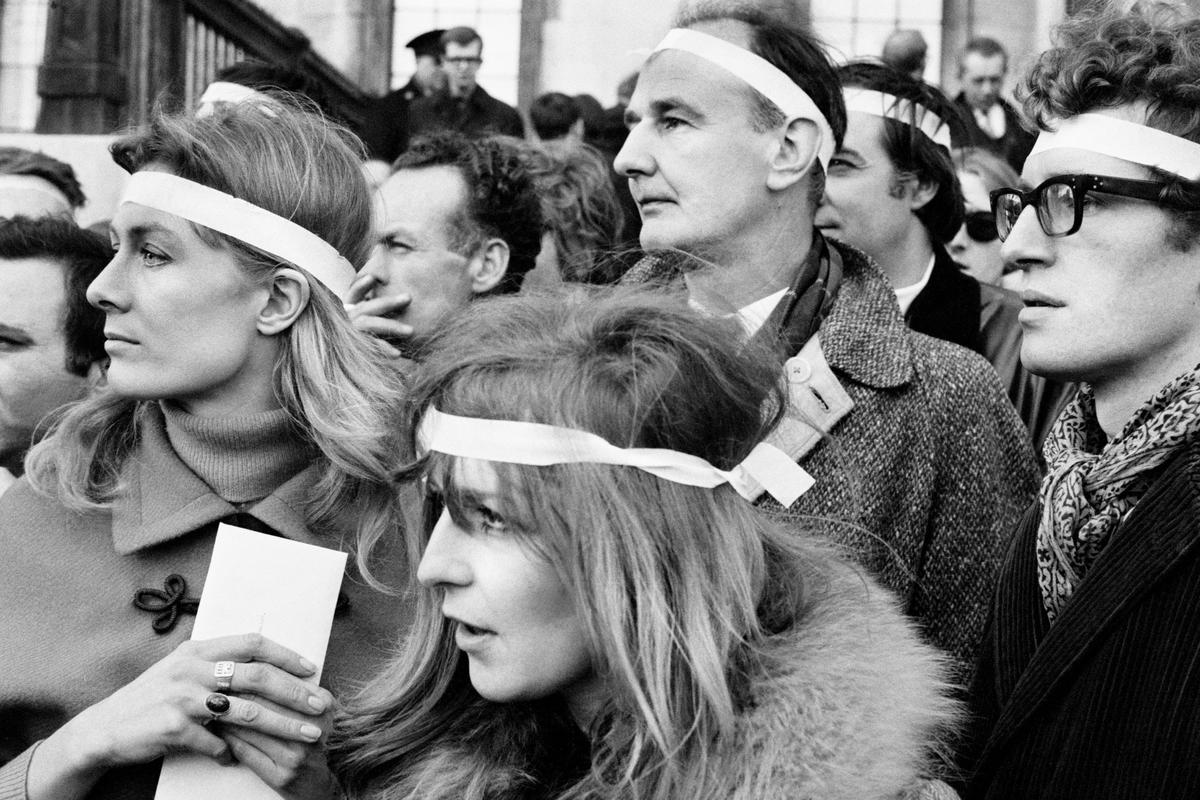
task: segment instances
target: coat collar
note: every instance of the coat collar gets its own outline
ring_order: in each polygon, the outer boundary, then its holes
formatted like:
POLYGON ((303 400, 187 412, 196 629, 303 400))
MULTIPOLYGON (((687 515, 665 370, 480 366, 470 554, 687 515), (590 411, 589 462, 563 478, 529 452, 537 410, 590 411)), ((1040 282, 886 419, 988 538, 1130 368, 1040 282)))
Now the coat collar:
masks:
POLYGON ((141 421, 139 446, 127 461, 122 474, 123 490, 112 503, 112 534, 115 551, 126 555, 167 542, 239 511, 249 513, 287 538, 313 543, 318 543, 308 530, 304 507, 319 477, 320 466, 314 463, 291 478, 271 494, 250 506, 239 509, 218 496, 176 456, 168 440, 160 411, 154 406, 141 421))
MULTIPOLYGON (((1190 447, 1171 462, 1110 541, 1056 623, 1048 628, 1039 643, 1033 633, 1045 626, 1031 627, 1032 603, 1040 613, 1041 598, 1033 572, 1033 535, 1038 514, 1026 519, 1014 561, 1006 570, 1006 584, 1025 585, 1014 592, 1026 602, 997 604, 995 631, 1017 631, 1019 652, 1008 658, 997 648, 997 683, 1003 688, 1012 687, 987 745, 988 752, 995 752, 1043 705, 1072 669, 1131 606, 1135 606, 1176 563, 1194 557, 1200 536, 1195 520, 1200 517, 1200 452, 1190 447)), ((998 641, 994 645, 1012 647, 1014 643, 998 641)), ((1014 590, 1010 589, 1001 593, 1012 597, 1014 590)))
POLYGON ((907 384, 916 378, 911 336, 900 313, 894 293, 878 267, 862 251, 832 240, 831 245, 842 254, 844 266, 844 275, 837 299, 819 331, 824 355, 830 366, 861 384, 878 389, 896 388, 907 384))
MULTIPOLYGON (((896 388, 907 384, 916 378, 911 335, 900 313, 894 293, 883 274, 870 258, 856 248, 828 239, 828 244, 842 256, 843 273, 837 297, 819 330, 822 352, 830 367, 871 388, 896 388)), ((682 273, 678 260, 664 253, 648 253, 621 277, 621 284, 639 284, 666 285, 678 279, 682 273)), ((814 228, 814 236, 822 235, 814 228)))
POLYGON ((980 316, 981 312, 981 290, 978 282, 958 268, 940 244, 934 244, 934 266, 929 282, 914 300, 908 311, 907 322, 910 328, 930 336, 962 346, 977 352, 982 352, 980 316))

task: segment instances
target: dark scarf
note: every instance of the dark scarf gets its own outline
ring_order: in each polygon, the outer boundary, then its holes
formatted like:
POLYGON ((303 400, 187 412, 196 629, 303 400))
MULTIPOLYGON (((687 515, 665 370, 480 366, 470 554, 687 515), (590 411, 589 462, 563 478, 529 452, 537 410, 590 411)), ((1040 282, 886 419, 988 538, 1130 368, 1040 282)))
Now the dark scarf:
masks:
POLYGON ((1048 468, 1039 496, 1043 511, 1037 541, 1038 578, 1048 619, 1053 623, 1111 536, 1147 490, 1160 467, 1200 433, 1200 366, 1167 384, 1132 416, 1118 437, 1109 442, 1098 425, 1092 388, 1083 384, 1074 400, 1064 408, 1043 446, 1048 468))
MULTIPOLYGON (((753 338, 755 342, 769 346, 785 359, 795 355, 819 328, 832 307, 843 276, 843 261, 836 249, 829 247, 823 236, 814 230, 812 244, 780 302, 774 308, 753 338)), ((664 286, 680 279, 694 262, 690 256, 673 251, 649 252, 624 274, 619 282, 623 285, 647 284, 664 286)))
POLYGON ((784 360, 796 354, 819 328, 832 307, 842 280, 843 265, 840 253, 829 247, 823 236, 814 232, 812 245, 783 298, 771 313, 755 338, 763 344, 773 344, 776 351, 784 360), (759 337, 773 337, 765 340, 759 337))

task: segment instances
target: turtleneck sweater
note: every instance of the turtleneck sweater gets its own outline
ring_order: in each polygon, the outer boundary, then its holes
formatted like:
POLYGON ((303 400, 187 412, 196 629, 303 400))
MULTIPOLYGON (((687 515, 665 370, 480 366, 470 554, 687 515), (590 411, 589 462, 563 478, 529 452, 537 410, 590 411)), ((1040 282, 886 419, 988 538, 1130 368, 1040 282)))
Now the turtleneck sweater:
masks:
POLYGON ((231 504, 242 504, 265 497, 311 463, 315 451, 304 439, 284 409, 230 417, 202 417, 190 414, 171 402, 160 402, 159 406, 163 413, 168 440, 179 459, 220 497, 231 504))

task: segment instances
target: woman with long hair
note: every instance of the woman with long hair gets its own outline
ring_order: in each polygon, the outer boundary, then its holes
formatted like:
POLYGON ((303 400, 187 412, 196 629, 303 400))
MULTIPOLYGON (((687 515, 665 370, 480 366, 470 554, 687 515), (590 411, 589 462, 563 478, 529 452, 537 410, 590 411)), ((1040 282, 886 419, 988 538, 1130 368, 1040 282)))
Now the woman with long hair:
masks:
MULTIPOLYGON (((326 120, 267 97, 225 105, 202 119, 158 115, 148 127, 113 144, 113 156, 132 176, 110 227, 114 257, 87 290, 89 302, 106 312, 107 386, 65 413, 28 457, 26 477, 3 495, 0 507, 0 798, 151 798, 162 755, 183 751, 243 762, 280 791, 323 770, 320 740, 329 724, 332 693, 307 681, 316 666, 257 634, 187 642, 220 521, 338 550, 401 526, 392 484, 404 384, 393 359, 350 324, 340 299, 369 254, 370 197, 352 138, 326 120)), ((333 689, 376 668, 377 643, 396 634, 398 604, 351 575, 340 599, 321 683, 333 689)))
POLYGON ((410 537, 411 559, 419 559, 414 629, 390 665, 351 701, 335 732, 329 756, 346 796, 356 798, 656 798, 889 798, 941 784, 923 783, 936 742, 955 713, 941 678, 945 663, 918 636, 885 589, 806 536, 777 526, 751 504, 765 487, 786 506, 805 488, 808 476, 782 452, 763 443, 785 406, 777 363, 748 351, 728 320, 702 319, 677 299, 657 293, 580 289, 560 295, 501 298, 471 308, 436 338, 414 381, 407 426, 413 460, 406 473, 421 482, 427 495, 424 535, 410 537))

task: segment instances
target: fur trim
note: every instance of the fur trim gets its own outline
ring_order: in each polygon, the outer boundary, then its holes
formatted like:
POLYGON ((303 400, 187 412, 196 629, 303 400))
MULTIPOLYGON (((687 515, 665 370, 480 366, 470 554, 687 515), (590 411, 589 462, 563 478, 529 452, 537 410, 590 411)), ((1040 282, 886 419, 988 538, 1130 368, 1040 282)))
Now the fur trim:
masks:
POLYGON ((818 587, 810 612, 795 629, 779 637, 776 661, 782 669, 754 687, 754 705, 741 719, 738 751, 745 772, 736 797, 757 800, 815 798, 826 800, 892 798, 920 789, 922 781, 930 776, 933 757, 956 722, 959 710, 943 677, 949 673, 946 660, 936 649, 923 643, 913 624, 900 611, 891 593, 842 562, 830 561, 825 588, 818 587))

